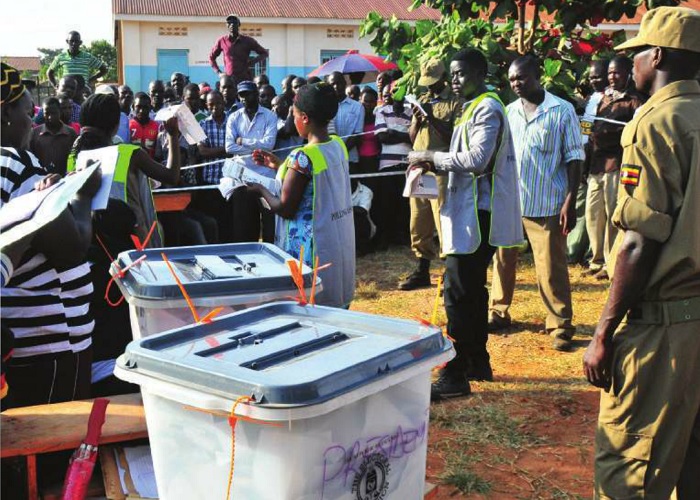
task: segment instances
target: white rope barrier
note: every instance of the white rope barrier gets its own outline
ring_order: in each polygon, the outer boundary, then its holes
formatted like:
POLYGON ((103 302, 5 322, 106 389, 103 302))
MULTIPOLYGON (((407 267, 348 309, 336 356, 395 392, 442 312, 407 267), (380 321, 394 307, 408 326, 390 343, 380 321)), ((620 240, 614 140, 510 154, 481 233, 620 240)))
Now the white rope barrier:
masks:
MULTIPOLYGON (((179 170, 187 170, 202 167, 219 163, 223 162, 227 159, 218 159, 207 162, 192 165, 182 166, 179 170)), ((301 145, 296 145, 287 147, 275 149, 269 151, 263 150, 267 152, 274 153, 283 151, 292 150, 301 147, 301 145)), ((358 137, 366 135, 374 134, 374 131, 367 132, 362 132, 357 134, 353 134, 345 136, 340 136, 339 138, 344 140, 345 139, 354 137, 358 137)), ((245 155, 235 155, 236 157, 241 158, 248 158, 254 156, 251 154, 247 154, 245 155)))

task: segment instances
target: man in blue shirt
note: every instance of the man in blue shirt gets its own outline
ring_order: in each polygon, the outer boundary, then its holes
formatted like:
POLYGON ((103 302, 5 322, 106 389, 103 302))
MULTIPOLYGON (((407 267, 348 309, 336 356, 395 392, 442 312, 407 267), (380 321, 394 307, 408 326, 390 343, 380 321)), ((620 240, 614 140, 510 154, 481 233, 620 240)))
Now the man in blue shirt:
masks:
MULTIPOLYGON (((229 114, 226 127, 225 148, 227 153, 244 157, 246 167, 265 177, 275 177, 275 172, 267 167, 256 165, 251 156, 255 149, 273 150, 277 135, 277 114, 259 105, 259 88, 251 81, 243 81, 237 85, 238 96, 244 106, 229 114)), ((256 242, 260 240, 261 216, 262 220, 263 241, 274 242, 274 215, 267 209, 262 208, 257 196, 243 189, 235 190, 231 199, 233 205, 234 219, 233 238, 234 242, 256 242)))
MULTIPOLYGON (((507 106, 507 115, 513 138, 520 181, 520 194, 524 227, 533 250, 539 291, 548 313, 545 328, 553 338, 553 347, 558 350, 570 350, 573 333, 571 295, 566 252, 566 237, 576 224, 576 195, 580 181, 581 163, 584 158, 579 122, 572 105, 546 91, 539 82, 540 70, 538 61, 533 56, 521 56, 510 65, 509 74, 511 87, 519 99, 507 106)), ((496 253, 489 324, 492 330, 510 323, 508 311, 514 292, 517 249, 502 249, 496 253)))
POLYGON ((357 165, 359 161, 359 154, 357 148, 360 141, 360 136, 356 135, 362 133, 364 125, 364 107, 358 102, 353 100, 347 96, 345 91, 347 83, 343 74, 339 72, 333 72, 328 76, 327 81, 333 88, 339 103, 338 111, 335 118, 331 122, 334 127, 335 133, 344 140, 349 153, 350 172, 352 173, 357 170, 357 165))

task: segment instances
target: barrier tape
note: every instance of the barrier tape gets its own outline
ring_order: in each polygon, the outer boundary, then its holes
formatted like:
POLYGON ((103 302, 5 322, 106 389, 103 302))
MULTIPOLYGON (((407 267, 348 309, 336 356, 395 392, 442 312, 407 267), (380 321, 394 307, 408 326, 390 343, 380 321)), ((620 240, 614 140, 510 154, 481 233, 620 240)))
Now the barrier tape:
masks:
POLYGON ((580 116, 579 119, 581 121, 600 121, 610 123, 612 124, 623 125, 623 126, 628 124, 628 122, 621 121, 602 117, 593 116, 587 117, 589 116, 580 116))
MULTIPOLYGON (((180 171, 185 170, 192 169, 215 164, 224 162, 225 159, 212 160, 214 161, 205 162, 193 165, 181 166, 180 171)), ((266 150, 262 148, 256 148, 258 149, 262 149, 268 152, 273 153, 284 151, 291 150, 301 147, 301 145, 296 145, 270 150, 266 150)), ((365 132, 343 136, 337 136, 341 139, 345 139, 354 137, 358 137, 366 135, 375 134, 374 130, 373 131, 365 132)), ((234 155, 240 158, 248 158, 253 156, 252 152, 251 154, 241 155, 234 155)))

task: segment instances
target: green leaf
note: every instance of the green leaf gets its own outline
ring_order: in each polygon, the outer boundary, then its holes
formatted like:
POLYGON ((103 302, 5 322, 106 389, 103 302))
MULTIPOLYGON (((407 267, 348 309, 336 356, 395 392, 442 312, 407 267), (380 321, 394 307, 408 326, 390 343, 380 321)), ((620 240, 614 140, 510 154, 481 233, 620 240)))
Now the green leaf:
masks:
POLYGON ((409 6, 408 11, 410 12, 418 8, 423 4, 423 0, 413 0, 412 4, 409 6))
POLYGON ((547 77, 554 77, 559 74, 562 66, 562 61, 558 60, 550 59, 549 58, 544 60, 544 75, 547 77))

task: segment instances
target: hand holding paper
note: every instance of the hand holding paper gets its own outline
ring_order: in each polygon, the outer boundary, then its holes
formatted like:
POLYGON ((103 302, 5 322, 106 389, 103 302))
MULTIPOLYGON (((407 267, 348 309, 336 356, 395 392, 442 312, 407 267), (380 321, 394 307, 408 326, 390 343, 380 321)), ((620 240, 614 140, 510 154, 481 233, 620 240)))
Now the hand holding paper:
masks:
POLYGON ((196 120, 193 114, 185 104, 178 104, 180 105, 171 106, 167 108, 163 108, 156 113, 155 120, 167 123, 172 117, 177 118, 177 126, 179 131, 188 143, 192 145, 200 143, 206 139, 206 135, 202 128, 196 120))
POLYGON ((428 113, 426 110, 417 99, 414 95, 406 95, 405 100, 408 103, 416 108, 419 112, 421 114, 425 117, 428 117, 428 113))
POLYGON ((421 168, 409 168, 406 172, 406 182, 403 194, 404 197, 408 197, 434 199, 438 199, 438 190, 436 178, 432 175, 423 175, 421 168))

